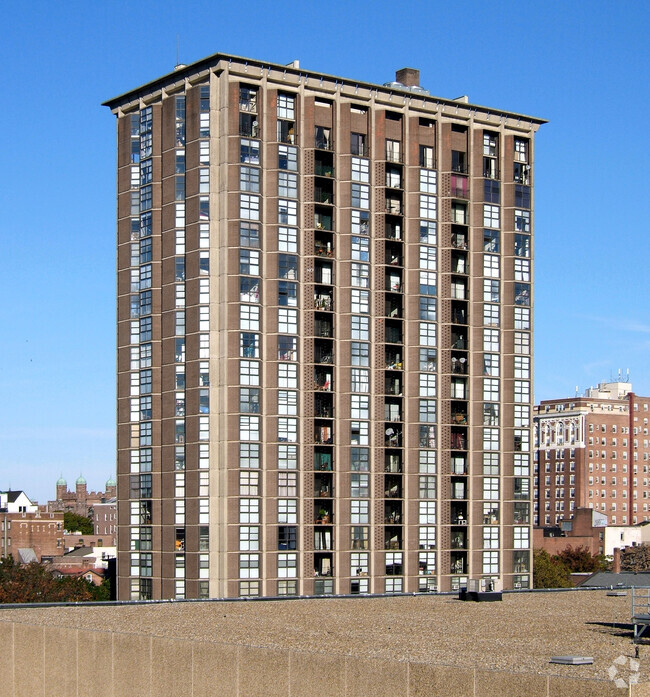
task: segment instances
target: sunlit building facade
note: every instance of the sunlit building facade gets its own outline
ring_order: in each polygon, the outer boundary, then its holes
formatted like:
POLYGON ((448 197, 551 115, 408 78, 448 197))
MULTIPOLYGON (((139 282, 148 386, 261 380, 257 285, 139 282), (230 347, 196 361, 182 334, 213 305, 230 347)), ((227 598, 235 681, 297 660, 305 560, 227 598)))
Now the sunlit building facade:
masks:
POLYGON ((533 223, 534 135, 543 120, 428 95, 414 69, 399 70, 396 81, 379 86, 307 71, 294 62, 287 66, 217 54, 106 102, 118 118, 118 418, 119 598, 128 599, 425 592, 457 588, 473 577, 499 589, 530 585, 533 223))

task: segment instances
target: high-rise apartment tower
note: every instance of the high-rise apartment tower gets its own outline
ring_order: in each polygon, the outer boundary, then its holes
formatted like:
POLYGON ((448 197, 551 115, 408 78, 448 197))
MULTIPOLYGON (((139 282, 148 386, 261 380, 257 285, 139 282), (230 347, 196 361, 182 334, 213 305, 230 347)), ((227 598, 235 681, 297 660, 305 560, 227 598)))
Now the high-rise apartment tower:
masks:
POLYGON ((467 98, 439 99, 420 87, 418 70, 405 69, 383 86, 306 71, 296 62, 284 66, 217 53, 107 102, 118 122, 118 465, 120 598, 183 598, 449 590, 475 578, 503 588, 530 585, 532 332, 533 136, 543 120, 469 104, 467 98))

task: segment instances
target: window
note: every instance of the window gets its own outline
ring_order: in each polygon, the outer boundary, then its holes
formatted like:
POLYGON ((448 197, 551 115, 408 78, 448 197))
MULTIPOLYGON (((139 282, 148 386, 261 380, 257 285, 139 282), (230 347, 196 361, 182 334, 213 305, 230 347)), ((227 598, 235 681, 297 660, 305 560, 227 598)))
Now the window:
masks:
POLYGON ((369 343, 357 342, 352 341, 350 345, 351 355, 351 365, 356 366, 369 366, 369 343))
POLYGON ((278 165, 279 169, 291 170, 292 171, 297 171, 298 167, 297 161, 298 153, 297 148, 292 146, 280 144, 278 147, 278 165))
POLYGON ((483 329, 483 349, 490 351, 499 351, 499 331, 494 329, 483 329))
POLYGON ((358 418, 365 419, 369 418, 369 398, 366 396, 351 394, 350 415, 353 418, 358 418))
POLYGON ((242 332, 240 335, 240 356, 247 358, 259 358, 259 335, 254 333, 242 332))
POLYGON ((500 216, 499 207, 494 205, 487 205, 487 204, 483 206, 483 223, 484 227, 489 228, 500 228, 500 216))
POLYGON ((369 340, 369 318, 364 316, 352 315, 351 318, 351 339, 358 339, 369 340))
POLYGON ((419 249, 419 265, 420 269, 436 270, 437 266, 437 247, 421 245, 419 249))
POLYGON ((436 325, 432 323, 428 322, 419 322, 419 343, 424 346, 436 346, 436 325))
POLYGON ((242 498, 239 501, 239 523, 259 523, 259 510, 260 500, 258 499, 242 498))
POLYGON ((351 444, 366 445, 369 443, 369 426, 368 422, 360 421, 352 421, 350 425, 351 433, 351 444))
POLYGON ((369 452, 368 448, 354 447, 350 449, 350 469, 353 471, 369 471, 369 452))
POLYGON ((351 241, 351 259, 368 262, 369 260, 369 239, 366 237, 352 236, 351 241))
POLYGON ((297 496, 297 473, 294 471, 285 471, 281 472, 278 472, 278 496, 297 496))
POLYGON ((240 388, 240 406, 239 411, 243 413, 259 413, 260 392, 259 388, 247 388, 240 388))
POLYGON ((498 303, 500 300, 500 285, 498 280, 490 279, 484 279, 483 284, 483 298, 485 302, 498 303))
POLYGON ((287 94, 279 93, 277 99, 277 117, 279 118, 293 120, 295 117, 295 99, 293 95, 287 94))
POLYGON ((486 500, 499 500, 499 479, 494 477, 483 477, 483 498, 486 500))
POLYGON ((351 149, 351 153, 354 155, 363 156, 367 155, 365 144, 366 142, 366 138, 365 134, 355 133, 351 133, 350 141, 351 149))
POLYGON ((522 354, 530 354, 530 334, 526 332, 522 332, 514 331, 514 352, 522 354))
POLYGON ((240 249, 240 255, 239 270, 241 274, 254 275, 259 275, 260 271, 259 261, 260 251, 245 249, 240 249))
POLYGON ((239 466, 243 468, 259 468, 260 464, 260 457, 259 453, 260 451, 259 444, 253 443, 241 443, 239 449, 239 466))
POLYGON ((277 455, 278 461, 278 469, 297 469, 297 446, 293 445, 286 445, 282 444, 278 446, 278 451, 277 455))
POLYGON ((297 283, 285 281, 278 281, 278 305, 283 306, 297 306, 297 283))
POLYGON ((484 254, 483 264, 484 268, 484 276, 494 278, 499 278, 500 274, 500 266, 499 257, 495 255, 484 254))
POLYGON ((513 545, 514 549, 526 549, 530 547, 529 538, 529 527, 519 527, 515 526, 513 529, 513 534, 514 538, 513 545))
POLYGON ((419 549, 424 550, 435 549, 436 543, 436 527, 430 526, 424 526, 419 528, 419 534, 418 539, 419 549))
POLYGON ((437 200, 435 196, 421 194, 420 197, 419 213, 421 218, 435 219, 437 216, 437 200))
POLYGON ((278 308, 278 332, 290 334, 295 334, 298 330, 298 314, 297 310, 292 309, 278 308))
POLYGON ((527 211, 519 209, 515 209, 514 213, 515 231, 529 233, 530 231, 530 211, 527 211))
POLYGON ((360 523, 365 524, 369 523, 369 501, 365 500, 351 500, 350 504, 351 508, 350 521, 352 523, 360 523))
POLYGON ((360 392, 365 393, 369 392, 369 370, 357 368, 351 368, 351 392, 360 392))
POLYGON ((294 553, 282 553, 278 555, 278 578, 295 578, 297 575, 297 555, 294 553))
POLYGON ((420 242, 423 243, 436 245, 437 241, 437 223, 430 221, 420 221, 420 242))
POLYGON ((514 378, 521 378, 530 379, 530 357, 514 356, 514 378))
POLYGON ((419 498, 424 499, 436 499, 436 476, 419 476, 419 498))
POLYGON ((240 526, 239 531, 239 551, 259 551, 259 527, 255 526, 240 526))
POLYGON ((351 203, 352 207, 368 210, 369 208, 369 195, 370 187, 362 184, 353 183, 351 186, 351 203))
POLYGON ((499 555, 498 551, 484 551, 482 554, 482 574, 497 574, 499 571, 499 555))
POLYGON ((246 194, 240 194, 240 218, 251 220, 259 220, 260 200, 258 196, 246 194))
POLYGON ((420 167, 431 169, 434 167, 434 150, 432 146, 419 145, 419 163, 420 167))
POLYGON ((242 440, 260 440, 260 420, 258 416, 240 416, 239 438, 242 440))
POLYGON ((278 232, 278 249, 282 252, 297 252, 297 228, 279 227, 278 232))
POLYGON ((526 308, 518 307, 514 307, 514 328, 521 330, 530 330, 530 309, 526 308))
POLYGON ((285 225, 298 225, 297 210, 297 201, 284 199, 278 199, 278 223, 285 225))
POLYGON ((278 550, 295 550, 297 545, 297 527, 293 526, 278 526, 278 550))
POLYGON ((360 210, 351 210, 351 232, 353 233, 366 235, 369 234, 369 212, 360 210))
POLYGON ((284 336, 280 335, 278 338, 278 359, 282 361, 296 361, 298 357, 297 346, 297 336, 284 336))
POLYGON ((368 288, 369 286, 370 266, 366 264, 356 263, 351 263, 351 284, 357 287, 368 288))
POLYGON ((515 161, 522 162, 528 162, 528 140, 521 138, 514 138, 514 145, 515 161))
MULTIPOLYGON (((350 292, 350 312, 362 312, 367 315, 370 310, 370 293, 366 290, 360 290, 353 288, 350 292)), ((368 335, 363 338, 368 338, 368 335)))
POLYGON ((483 321, 484 325, 491 326, 499 326, 499 305, 484 304, 483 309, 484 309, 483 316, 483 321))
POLYGON ((278 441, 283 442, 297 442, 297 436, 298 420, 294 418, 288 418, 280 417, 278 420, 278 441))
POLYGON ((260 329, 260 309, 259 305, 239 305, 239 329, 260 329))
POLYGON ((278 523, 282 523, 297 524, 297 499, 278 499, 278 523))
POLYGON ((240 224, 240 246, 245 247, 250 247, 259 248, 259 225, 254 224, 241 221, 240 224))
POLYGON ((352 157, 351 164, 351 177, 353 181, 369 183, 369 161, 358 157, 352 157))
POLYGON ((436 298, 425 296, 421 296, 419 299, 419 305, 420 309, 419 314, 419 318, 423 320, 436 321, 436 298))
POLYGON ((354 473, 350 475, 350 495, 352 498, 369 497, 369 474, 356 474, 354 473))
POLYGON ((297 198, 298 196, 298 180, 297 175, 284 172, 278 172, 278 195, 282 197, 297 198))
POLYGON ((428 399, 419 399, 419 422, 436 422, 436 400, 428 399))
POLYGON ((521 184, 515 184, 515 201, 514 199, 515 206, 520 206, 524 208, 531 208, 531 190, 529 186, 521 184))
POLYGON ((260 189, 260 169, 258 168, 242 165, 240 168, 240 190, 259 193, 260 189))
POLYGON ((436 295, 437 273, 432 271, 421 271, 419 275, 419 293, 422 295, 436 295))
MULTIPOLYGON (((437 176, 436 170, 420 169, 420 192, 431 194, 437 194, 437 176)), ((424 217, 430 217, 429 215, 424 217)))
MULTIPOLYGON (((492 178, 484 179, 484 202, 491 203, 500 204, 500 182, 492 178)), ((492 168, 490 168, 490 175, 493 174, 492 168)))

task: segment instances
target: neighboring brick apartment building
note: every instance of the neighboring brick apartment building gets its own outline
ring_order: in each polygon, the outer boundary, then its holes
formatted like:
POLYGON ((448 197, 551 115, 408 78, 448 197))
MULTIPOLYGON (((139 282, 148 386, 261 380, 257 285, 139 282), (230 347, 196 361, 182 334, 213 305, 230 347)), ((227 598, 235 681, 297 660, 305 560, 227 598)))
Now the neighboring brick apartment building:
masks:
POLYGON ((450 590, 474 578, 505 588, 530 585, 530 526, 534 136, 543 119, 433 96, 419 85, 419 70, 401 69, 396 81, 380 85, 303 70, 297 61, 285 66, 218 53, 106 102, 118 119, 118 545, 120 598, 182 598, 450 590))
POLYGON ((649 434, 650 398, 634 395, 630 382, 610 382, 588 389, 584 396, 544 401, 535 407, 534 525, 553 526, 571 518, 574 510, 581 507, 591 508, 607 515, 609 523, 627 525, 650 520, 648 492, 650 480, 650 438, 649 434))
POLYGON ((17 561, 28 562, 34 560, 41 561, 42 557, 60 555, 64 553, 63 536, 63 513, 42 513, 23 491, 0 492, 0 555, 5 556, 11 555, 17 561))

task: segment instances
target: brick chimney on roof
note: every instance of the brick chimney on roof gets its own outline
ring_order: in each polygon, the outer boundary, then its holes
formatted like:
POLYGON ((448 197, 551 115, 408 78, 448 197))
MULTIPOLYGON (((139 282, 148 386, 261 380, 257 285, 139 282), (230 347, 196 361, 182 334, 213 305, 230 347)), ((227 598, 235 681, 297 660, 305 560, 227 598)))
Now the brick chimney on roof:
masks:
POLYGON ((396 81, 399 82, 408 87, 419 86, 419 69, 410 68, 406 67, 396 71, 396 81))
POLYGON ((620 548, 614 548, 613 552, 612 573, 621 573, 621 552, 620 548))

